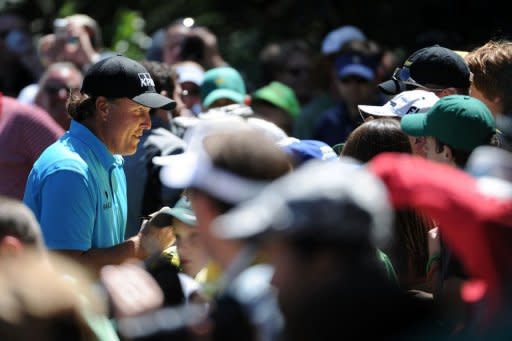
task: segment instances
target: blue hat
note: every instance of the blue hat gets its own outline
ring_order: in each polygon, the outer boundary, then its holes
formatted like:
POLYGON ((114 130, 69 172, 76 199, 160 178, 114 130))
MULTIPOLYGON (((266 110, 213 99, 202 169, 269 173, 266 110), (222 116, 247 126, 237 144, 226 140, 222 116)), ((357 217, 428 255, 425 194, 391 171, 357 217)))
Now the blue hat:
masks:
POLYGON ((279 144, 285 152, 293 157, 301 164, 306 161, 312 159, 326 160, 327 161, 333 160, 337 160, 338 156, 335 152, 329 145, 324 142, 317 140, 301 140, 294 138, 289 138, 280 142, 279 144))
POLYGON ((329 32, 325 37, 323 41, 321 50, 324 55, 332 54, 340 51, 343 46, 348 42, 355 40, 362 40, 367 39, 365 35, 358 27, 349 25, 345 25, 338 28, 329 32))
POLYGON ((377 66, 377 61, 373 58, 356 53, 351 52, 340 55, 335 61, 335 66, 337 74, 339 78, 344 78, 352 76, 358 76, 370 81, 375 78, 375 73, 377 66))

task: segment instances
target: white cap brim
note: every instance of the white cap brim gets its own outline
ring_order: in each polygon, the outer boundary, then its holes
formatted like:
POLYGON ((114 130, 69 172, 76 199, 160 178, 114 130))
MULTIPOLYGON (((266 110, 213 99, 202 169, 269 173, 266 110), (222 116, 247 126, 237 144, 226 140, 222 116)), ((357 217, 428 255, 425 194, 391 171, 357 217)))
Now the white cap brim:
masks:
POLYGON ((389 117, 399 117, 398 115, 390 111, 386 110, 386 108, 382 106, 359 105, 358 105, 358 109, 362 112, 366 114, 374 116, 389 117))

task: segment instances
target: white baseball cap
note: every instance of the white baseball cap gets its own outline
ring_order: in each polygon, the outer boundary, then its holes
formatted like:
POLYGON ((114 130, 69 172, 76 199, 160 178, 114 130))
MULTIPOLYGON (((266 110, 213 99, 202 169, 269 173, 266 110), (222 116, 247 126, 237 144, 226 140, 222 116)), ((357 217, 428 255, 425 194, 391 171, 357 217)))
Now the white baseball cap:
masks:
POLYGON ((187 82, 191 82, 199 86, 201 86, 203 82, 204 78, 204 70, 198 65, 191 63, 184 63, 177 66, 176 71, 178 77, 178 81, 181 83, 187 82))
POLYGON ((414 89, 416 90, 405 91, 398 94, 382 106, 358 105, 358 109, 363 113, 374 116, 387 117, 402 117, 408 114, 421 113, 427 112, 439 99, 434 93, 419 89, 414 89))

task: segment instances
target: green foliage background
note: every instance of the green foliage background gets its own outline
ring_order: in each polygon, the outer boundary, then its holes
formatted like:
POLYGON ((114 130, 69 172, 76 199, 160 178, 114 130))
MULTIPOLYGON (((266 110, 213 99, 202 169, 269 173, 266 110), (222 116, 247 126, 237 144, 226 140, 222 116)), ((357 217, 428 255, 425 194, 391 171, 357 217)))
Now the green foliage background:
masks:
POLYGON ((119 51, 137 59, 143 58, 151 33, 181 17, 193 17, 197 24, 208 26, 218 37, 220 48, 227 61, 241 70, 250 73, 256 67, 258 53, 267 42, 296 38, 304 38, 315 51, 319 51, 321 42, 326 33, 341 25, 352 24, 360 27, 369 37, 390 48, 402 48, 410 52, 426 41, 436 40, 448 47, 456 49, 468 49, 478 45, 493 37, 506 37, 509 27, 508 11, 504 10, 505 2, 495 2, 492 15, 484 15, 492 1, 468 0, 433 0, 412 5, 410 1, 396 0, 354 0, 350 1, 322 0, 248 0, 244 1, 224 0, 125 0, 119 1, 102 0, 0 0, 0 10, 17 9, 32 22, 32 29, 35 34, 51 32, 53 19, 72 13, 85 13, 96 19, 102 28, 104 44, 109 49, 119 51), (436 31, 438 35, 421 37, 426 31, 436 31))

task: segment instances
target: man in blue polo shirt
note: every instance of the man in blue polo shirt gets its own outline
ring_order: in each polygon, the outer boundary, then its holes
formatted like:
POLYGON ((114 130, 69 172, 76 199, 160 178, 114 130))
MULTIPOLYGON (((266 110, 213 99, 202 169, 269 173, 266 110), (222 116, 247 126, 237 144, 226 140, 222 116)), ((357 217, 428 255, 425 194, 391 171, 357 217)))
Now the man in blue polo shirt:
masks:
POLYGON ((129 155, 135 152, 143 132, 151 127, 149 112, 150 108, 172 109, 175 105, 174 101, 157 93, 152 79, 146 69, 137 62, 122 56, 111 56, 91 66, 85 76, 80 92, 72 90, 68 105, 68 111, 72 118, 70 128, 63 137, 46 149, 35 163, 28 179, 24 197, 24 201, 33 211, 41 226, 46 245, 51 249, 62 251, 83 263, 99 267, 108 264, 120 263, 128 258, 145 258, 150 253, 149 246, 164 249, 173 237, 170 228, 158 228, 148 224, 134 237, 124 241, 127 210, 126 185, 122 155, 129 155))

